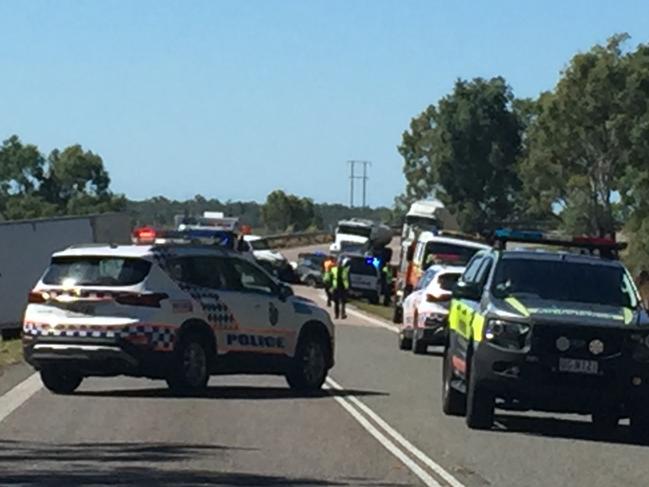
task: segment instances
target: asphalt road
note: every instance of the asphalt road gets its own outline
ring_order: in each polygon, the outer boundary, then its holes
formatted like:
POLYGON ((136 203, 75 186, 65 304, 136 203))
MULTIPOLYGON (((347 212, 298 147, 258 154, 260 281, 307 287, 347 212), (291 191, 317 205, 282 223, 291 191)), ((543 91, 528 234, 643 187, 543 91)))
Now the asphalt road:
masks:
MULTIPOLYGON (((354 313, 337 327, 337 362, 326 391, 318 397, 297 397, 291 394, 280 377, 213 377, 206 398, 179 399, 168 396, 163 382, 122 378, 86 380, 76 396, 55 396, 40 388, 35 380, 0 397, 0 481, 0 485, 151 484, 197 485, 346 485, 399 486, 413 485, 494 486, 645 486, 649 484, 649 448, 631 444, 625 425, 609 437, 595 437, 586 418, 498 412, 496 428, 487 432, 469 431, 461 418, 448 418, 441 413, 441 359, 434 352, 422 357, 397 350, 396 335, 389 325, 354 313), (26 394, 39 389, 5 418, 4 413, 20 394, 26 394)), ((297 288, 299 292, 319 300, 319 291, 297 288)))

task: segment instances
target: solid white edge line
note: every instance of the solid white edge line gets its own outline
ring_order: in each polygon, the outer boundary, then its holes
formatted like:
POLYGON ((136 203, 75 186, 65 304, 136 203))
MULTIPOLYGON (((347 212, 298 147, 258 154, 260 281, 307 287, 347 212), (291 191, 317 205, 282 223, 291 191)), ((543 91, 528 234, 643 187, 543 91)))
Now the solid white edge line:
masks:
MULTIPOLYGON (((382 320, 369 316, 365 313, 352 309, 347 308, 347 313, 366 320, 367 321, 378 327, 384 328, 395 333, 399 333, 399 329, 396 325, 392 325, 382 320)), ((319 299, 322 301, 326 301, 326 298, 318 294, 319 299)))
POLYGON ((345 399, 341 397, 332 395, 332 398, 338 402, 353 418, 387 450, 399 460, 428 487, 443 487, 436 480, 418 465, 405 453, 400 449, 388 438, 382 433, 364 417, 345 399))
POLYGON ((0 396, 0 422, 1 422, 24 403, 43 386, 38 373, 34 373, 26 379, 5 393, 4 395, 0 396))
MULTIPOLYGON (((464 487, 464 485, 440 465, 434 461, 422 451, 412 444, 371 409, 366 405, 351 394, 347 399, 355 405, 368 416, 389 435, 402 446, 444 480, 453 487, 464 487)), ((326 382, 335 389, 340 390, 345 390, 342 386, 329 377, 326 382)))
POLYGON ((348 313, 364 319, 375 325, 389 330, 395 333, 399 333, 397 326, 390 325, 381 320, 368 316, 364 313, 357 311, 353 309, 348 309, 347 311, 348 313))

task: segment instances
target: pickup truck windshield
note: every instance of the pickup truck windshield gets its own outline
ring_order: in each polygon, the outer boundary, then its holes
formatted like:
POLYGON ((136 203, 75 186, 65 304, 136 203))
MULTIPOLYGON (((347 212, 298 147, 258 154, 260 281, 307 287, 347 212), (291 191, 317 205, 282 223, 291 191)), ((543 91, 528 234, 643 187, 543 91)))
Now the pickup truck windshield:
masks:
POLYGON ((430 241, 426 245, 423 261, 426 266, 435 263, 452 263, 455 265, 465 265, 473 256, 480 249, 459 244, 430 241))
POLYGON ((496 297, 503 298, 510 295, 548 300, 595 304, 634 308, 638 305, 634 288, 623 268, 614 266, 561 261, 509 258, 501 261, 496 271, 492 287, 492 291, 496 297))

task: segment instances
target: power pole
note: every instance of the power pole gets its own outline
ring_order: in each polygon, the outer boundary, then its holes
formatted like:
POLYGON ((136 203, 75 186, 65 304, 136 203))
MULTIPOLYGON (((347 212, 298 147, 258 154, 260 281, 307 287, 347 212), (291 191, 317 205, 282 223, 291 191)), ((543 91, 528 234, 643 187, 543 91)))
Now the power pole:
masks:
POLYGON ((350 208, 354 208, 354 179, 356 178, 354 174, 355 162, 356 161, 347 161, 350 166, 350 172, 351 170, 350 179, 350 208))
POLYGON ((367 181, 369 178, 367 175, 367 169, 368 165, 372 165, 370 161, 350 160, 346 162, 350 165, 350 207, 354 207, 354 179, 362 179, 362 207, 367 207, 366 196, 366 191, 367 181), (362 176, 355 176, 355 167, 358 163, 363 166, 362 176))

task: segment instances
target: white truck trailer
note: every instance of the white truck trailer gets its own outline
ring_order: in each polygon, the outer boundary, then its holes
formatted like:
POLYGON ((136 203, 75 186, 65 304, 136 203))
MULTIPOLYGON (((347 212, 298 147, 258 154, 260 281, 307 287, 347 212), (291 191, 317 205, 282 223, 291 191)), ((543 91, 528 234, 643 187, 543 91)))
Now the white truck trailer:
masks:
POLYGON ((90 243, 104 243, 129 244, 131 231, 128 214, 123 213, 108 213, 75 217, 64 217, 0 222, 0 330, 20 328, 29 292, 47 267, 52 253, 75 244, 90 243))

